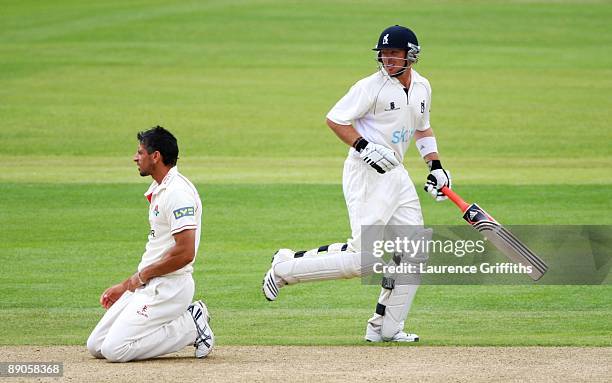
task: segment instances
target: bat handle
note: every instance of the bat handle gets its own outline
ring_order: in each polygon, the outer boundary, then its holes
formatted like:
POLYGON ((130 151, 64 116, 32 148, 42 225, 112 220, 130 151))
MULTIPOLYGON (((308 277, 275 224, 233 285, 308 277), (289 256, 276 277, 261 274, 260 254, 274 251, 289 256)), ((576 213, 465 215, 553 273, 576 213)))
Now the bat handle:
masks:
POLYGON ((464 201, 461 197, 449 188, 445 186, 440 189, 440 191, 445 195, 459 207, 462 212, 466 211, 470 205, 464 201))

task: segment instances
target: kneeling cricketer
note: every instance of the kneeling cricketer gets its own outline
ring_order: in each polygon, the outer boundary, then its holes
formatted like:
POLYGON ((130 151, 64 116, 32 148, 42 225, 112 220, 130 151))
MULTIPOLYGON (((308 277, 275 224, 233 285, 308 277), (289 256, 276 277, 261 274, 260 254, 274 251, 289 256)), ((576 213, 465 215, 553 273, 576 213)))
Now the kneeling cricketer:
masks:
POLYGON ((178 171, 176 165, 178 157, 178 146, 176 138, 167 130, 159 126, 137 134, 139 146, 134 159, 141 176, 151 176, 154 180, 145 194, 149 202, 149 214, 150 230, 145 251, 136 272, 124 281, 105 290, 100 297, 100 303, 107 311, 92 332, 87 342, 88 351, 96 358, 104 358, 113 362, 125 362, 152 358, 180 350, 189 345, 194 345, 196 358, 205 358, 211 351, 214 344, 214 336, 210 326, 207 306, 200 300, 192 302, 194 294, 193 265, 200 241, 202 205, 198 192, 192 183, 178 171))

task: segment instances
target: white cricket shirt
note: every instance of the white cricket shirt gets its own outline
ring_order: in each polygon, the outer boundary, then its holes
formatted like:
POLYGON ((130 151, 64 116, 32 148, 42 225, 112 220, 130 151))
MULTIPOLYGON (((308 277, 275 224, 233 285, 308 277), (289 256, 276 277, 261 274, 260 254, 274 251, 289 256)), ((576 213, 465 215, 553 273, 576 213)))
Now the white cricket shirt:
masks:
MULTIPOLYGON (((425 131, 431 127, 429 119, 431 99, 431 87, 428 80, 412 69, 410 88, 406 89, 396 78, 390 77, 383 69, 355 83, 344 97, 340 99, 326 117, 337 124, 346 125, 352 124, 358 133, 368 141, 385 146, 394 150, 402 161, 415 130, 425 131)), ((352 147, 349 152, 358 157, 357 153, 352 147)))
MULTIPOLYGON (((176 166, 171 168, 160 184, 154 181, 145 194, 150 203, 149 212, 150 231, 144 254, 138 268, 139 272, 145 267, 161 259, 168 250, 175 245, 173 235, 184 230, 196 229, 195 250, 197 254, 200 239, 202 206, 199 195, 195 187, 187 178, 180 174, 176 166)), ((193 262, 176 271, 167 275, 193 273, 193 262)))

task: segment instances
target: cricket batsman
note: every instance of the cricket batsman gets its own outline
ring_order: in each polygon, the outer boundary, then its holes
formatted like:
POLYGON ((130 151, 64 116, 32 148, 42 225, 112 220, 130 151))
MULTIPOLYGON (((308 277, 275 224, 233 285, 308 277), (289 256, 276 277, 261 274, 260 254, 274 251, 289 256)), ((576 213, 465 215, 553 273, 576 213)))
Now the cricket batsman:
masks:
MULTIPOLYGON (((447 199, 439 189, 452 186, 449 172, 442 168, 435 139, 430 123, 431 88, 428 81, 412 68, 419 58, 420 48, 416 35, 408 28, 396 25, 386 29, 381 33, 375 48, 379 68, 377 72, 355 83, 327 114, 327 125, 350 149, 344 164, 343 177, 343 191, 348 211, 352 235, 346 243, 338 243, 306 251, 278 250, 273 257, 271 267, 265 275, 262 286, 263 293, 270 302, 276 299, 282 287, 302 282, 359 277, 366 271, 361 262, 361 246, 362 226, 377 225, 398 225, 422 227, 423 221, 419 200, 414 186, 402 162, 412 137, 430 170, 424 189, 438 201, 447 199)), ((418 335, 404 332, 404 323, 419 284, 396 284, 393 279, 385 277, 382 281, 382 289, 373 315, 367 322, 365 340, 372 342, 415 342, 419 340, 418 335)), ((426 262, 427 254, 421 254, 413 261, 426 262)))
POLYGON ((151 176, 153 181, 145 195, 150 204, 148 213, 150 228, 146 248, 136 272, 124 281, 105 290, 100 297, 100 303, 107 311, 88 338, 87 347, 92 356, 115 362, 148 359, 180 350, 192 343, 195 347, 195 357, 200 358, 206 357, 212 350, 214 343, 214 336, 209 324, 208 309, 202 301, 192 302, 194 294, 193 265, 197 252, 200 238, 202 206, 198 192, 192 183, 178 171, 176 166, 179 151, 176 138, 164 128, 158 126, 137 134, 139 145, 134 160, 142 177, 151 176))

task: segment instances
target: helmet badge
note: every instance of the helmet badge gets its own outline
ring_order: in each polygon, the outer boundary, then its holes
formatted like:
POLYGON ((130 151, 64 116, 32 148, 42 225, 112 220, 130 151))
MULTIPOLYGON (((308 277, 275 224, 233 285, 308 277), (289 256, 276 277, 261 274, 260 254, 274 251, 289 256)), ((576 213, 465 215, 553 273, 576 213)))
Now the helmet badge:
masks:
POLYGON ((383 35, 383 39, 382 44, 386 44, 384 45, 388 44, 388 40, 389 34, 387 33, 384 37, 383 35))

